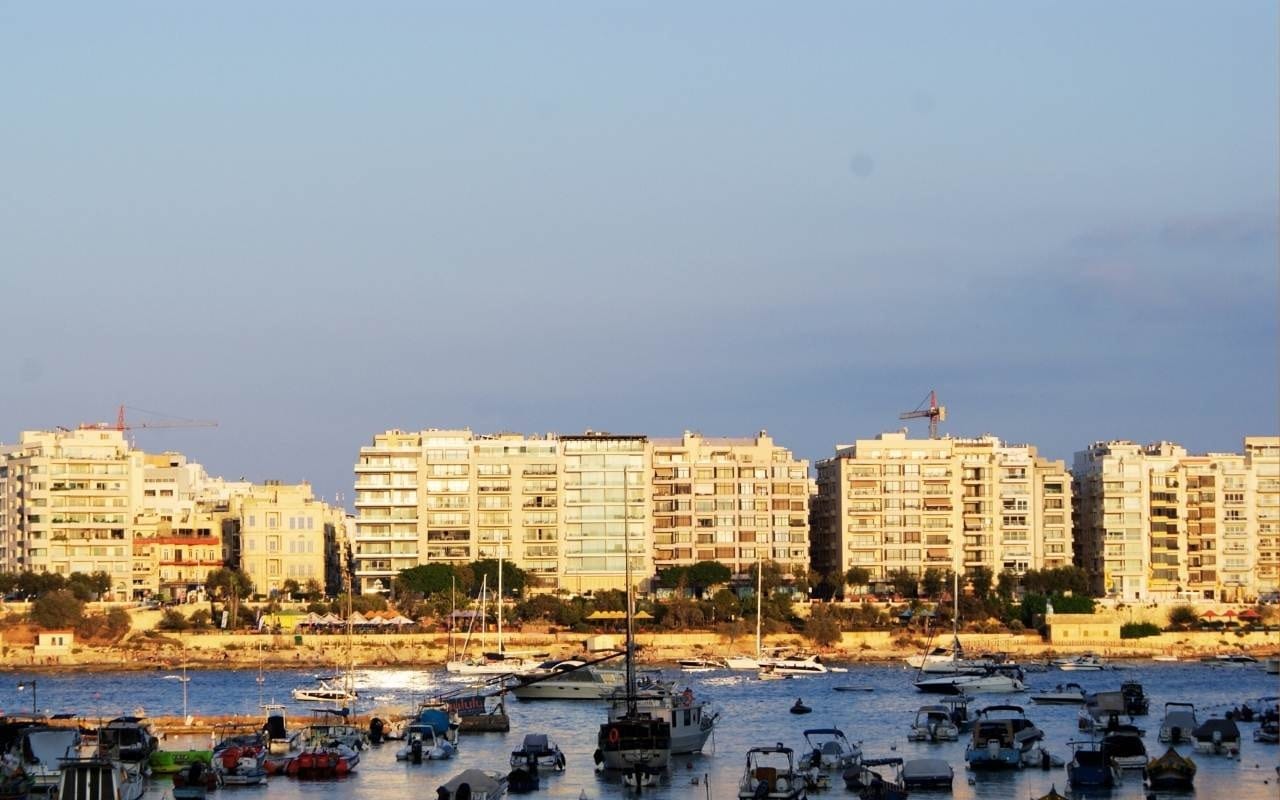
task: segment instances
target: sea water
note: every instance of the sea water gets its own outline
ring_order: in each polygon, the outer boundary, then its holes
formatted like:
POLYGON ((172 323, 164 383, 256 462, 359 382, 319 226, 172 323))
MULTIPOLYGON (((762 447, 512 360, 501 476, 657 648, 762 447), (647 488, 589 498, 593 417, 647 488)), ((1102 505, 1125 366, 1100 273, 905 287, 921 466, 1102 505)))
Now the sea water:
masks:
MULTIPOLYGON (((771 681, 758 681, 753 674, 721 671, 688 675, 669 669, 663 674, 708 701, 721 715, 719 727, 701 755, 677 756, 660 786, 644 789, 644 796, 656 798, 736 798, 748 748, 783 743, 801 756, 805 728, 838 727, 870 757, 943 758, 956 769, 952 793, 913 791, 912 798, 1033 798, 1054 787, 1070 797, 1065 768, 980 774, 964 769, 965 740, 942 744, 910 743, 906 737, 916 709, 939 699, 913 689, 914 671, 891 665, 850 665, 849 672, 771 681), (814 710, 806 716, 788 713, 797 698, 814 710), (872 691, 835 692, 835 686, 858 686, 872 691)), ((519 747, 525 732, 548 732, 566 754, 567 770, 558 774, 546 771, 536 798, 619 798, 635 796, 615 776, 596 772, 593 761, 598 725, 606 718, 602 705, 579 701, 508 701, 510 733, 463 735, 456 759, 412 765, 395 762, 395 741, 364 752, 356 774, 336 782, 304 782, 274 777, 266 790, 238 789, 220 792, 269 792, 273 800, 300 798, 433 797, 437 786, 464 768, 507 771, 510 752, 519 747)), ((1122 680, 1140 680, 1151 700, 1151 714, 1137 719, 1150 756, 1165 752, 1156 740, 1166 701, 1195 703, 1200 720, 1243 702, 1280 694, 1280 682, 1257 667, 1217 667, 1195 662, 1160 664, 1136 661, 1130 669, 1095 672, 1046 672, 1027 675, 1033 690, 1051 689, 1059 683, 1076 682, 1089 691, 1118 689, 1122 680)), ((38 710, 47 713, 73 713, 91 720, 125 714, 176 716, 183 712, 183 684, 166 671, 102 673, 10 673, 0 680, 0 709, 10 713, 31 713, 31 690, 17 691, 17 683, 35 680, 38 710)), ((310 706, 290 700, 291 689, 314 683, 314 671, 213 670, 188 672, 187 711, 197 716, 238 714, 255 722, 263 718, 260 703, 280 702, 288 709, 291 727, 306 724, 310 706)), ((1195 781, 1197 797, 1268 800, 1280 797, 1276 771, 1280 747, 1252 741, 1253 724, 1242 723, 1242 758, 1191 754, 1199 768, 1195 781)), ((358 713, 410 707, 425 694, 463 686, 440 669, 357 670, 358 713)), ((976 696, 970 707, 1018 703, 1046 734, 1045 749, 1068 761, 1070 740, 1079 738, 1076 706, 1038 706, 1028 694, 976 696)), ((1105 796, 1121 800, 1146 797, 1138 771, 1105 796)), ((148 798, 165 798, 169 783, 157 778, 148 789, 148 798)), ((850 796, 838 775, 833 775, 829 796, 850 796)))

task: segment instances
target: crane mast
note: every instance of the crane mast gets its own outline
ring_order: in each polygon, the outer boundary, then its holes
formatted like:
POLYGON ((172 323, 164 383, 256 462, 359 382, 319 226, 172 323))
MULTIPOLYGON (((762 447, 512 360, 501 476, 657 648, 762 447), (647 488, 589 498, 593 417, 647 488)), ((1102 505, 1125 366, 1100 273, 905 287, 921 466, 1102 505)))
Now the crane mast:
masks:
POLYGON ((932 390, 916 409, 899 414, 899 420, 905 420, 927 418, 929 426, 929 439, 938 439, 938 424, 946 420, 946 407, 938 404, 936 391, 932 390))

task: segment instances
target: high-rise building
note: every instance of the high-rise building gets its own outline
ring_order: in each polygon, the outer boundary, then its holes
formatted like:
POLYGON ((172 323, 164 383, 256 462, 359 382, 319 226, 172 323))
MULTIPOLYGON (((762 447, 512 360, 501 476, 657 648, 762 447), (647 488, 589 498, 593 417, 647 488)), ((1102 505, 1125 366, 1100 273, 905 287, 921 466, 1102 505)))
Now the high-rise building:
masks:
POLYGON ((967 574, 982 566, 995 574, 1065 566, 1071 564, 1071 485, 1063 462, 1041 458, 1030 445, 1007 445, 991 435, 973 439, 908 439, 905 433, 888 433, 837 448, 835 457, 818 462, 818 494, 812 507, 813 567, 826 575, 842 575, 855 566, 867 569, 873 581, 883 581, 899 569, 918 575, 931 568, 967 574))
POLYGON ((1090 573, 1095 591, 1128 600, 1191 598, 1246 600, 1280 588, 1280 437, 1245 437, 1243 454, 1219 453, 1193 455, 1177 444, 1166 442, 1142 445, 1127 441, 1097 442, 1075 456, 1073 474, 1076 487, 1078 563, 1090 573))
POLYGON ((626 567, 627 541, 636 579, 650 578, 658 568, 718 559, 737 571, 760 557, 808 568, 807 465, 763 435, 751 439, 707 439, 692 433, 676 440, 592 432, 576 435, 475 434, 468 430, 430 430, 413 433, 392 430, 375 436, 372 444, 361 448, 356 467, 356 509, 353 566, 360 592, 386 592, 400 570, 427 563, 460 563, 502 556, 529 572, 536 587, 580 592, 619 587, 626 567))

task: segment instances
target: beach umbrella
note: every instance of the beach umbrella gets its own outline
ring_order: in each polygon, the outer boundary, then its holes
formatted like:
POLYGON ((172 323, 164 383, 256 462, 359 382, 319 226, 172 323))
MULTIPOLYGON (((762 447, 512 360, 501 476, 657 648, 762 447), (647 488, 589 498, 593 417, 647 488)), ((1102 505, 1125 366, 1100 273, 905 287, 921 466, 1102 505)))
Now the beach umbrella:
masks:
POLYGON ((634 619, 639 620, 652 620, 654 619, 653 615, 646 611, 642 610, 635 614, 634 619))
POLYGON ((1205 611, 1201 616, 1204 618, 1214 618, 1218 616, 1212 609, 1205 611))
POLYGON ((1260 619, 1261 615, 1256 610, 1249 608, 1239 613, 1239 619, 1260 619))
POLYGON ((593 612, 585 618, 588 620, 601 621, 609 620, 608 621, 625 619, 625 613, 621 611, 605 611, 599 610, 593 612))
POLYGON ((1229 609, 1222 615, 1225 617, 1236 617, 1237 613, 1233 609, 1229 609))

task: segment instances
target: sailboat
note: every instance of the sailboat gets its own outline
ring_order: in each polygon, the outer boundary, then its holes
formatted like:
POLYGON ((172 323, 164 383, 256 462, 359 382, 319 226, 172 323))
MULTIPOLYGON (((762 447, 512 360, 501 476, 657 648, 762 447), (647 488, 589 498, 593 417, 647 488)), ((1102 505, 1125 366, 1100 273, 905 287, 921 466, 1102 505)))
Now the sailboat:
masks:
POLYGON ((347 588, 348 603, 346 629, 346 647, 347 663, 341 685, 317 677, 317 685, 309 687, 298 687, 292 690, 292 696, 295 701, 335 703, 345 707, 352 705, 359 698, 354 686, 352 643, 352 612, 353 614, 351 588, 348 583, 347 588))
MULTIPOLYGON (((523 654, 509 653, 505 650, 503 642, 503 580, 504 546, 500 543, 498 552, 497 652, 484 652, 480 659, 452 659, 446 663, 446 670, 450 673, 462 675, 487 675, 526 674, 537 668, 541 662, 536 654, 523 654)), ((486 595, 482 581, 481 600, 482 604, 481 621, 484 626, 487 622, 487 617, 483 614, 486 595)))
POLYGON ((747 656, 731 656, 725 659, 726 666, 732 670, 758 670, 763 666, 762 651, 761 622, 762 618, 762 586, 763 564, 758 559, 757 563, 756 612, 755 652, 754 658, 747 656))
MULTIPOLYGON (((672 743, 672 729, 666 713, 650 707, 642 707, 638 701, 635 670, 634 599, 631 564, 632 552, 630 546, 629 525, 624 519, 623 528, 627 610, 626 629, 626 686, 625 711, 621 714, 611 711, 606 722, 600 725, 595 761, 605 769, 622 771, 625 782, 637 788, 656 783, 659 775, 669 765, 672 743)), ((623 474, 624 503, 629 501, 628 473, 624 467, 623 474)))

